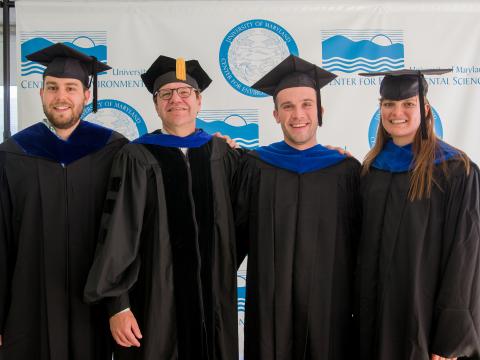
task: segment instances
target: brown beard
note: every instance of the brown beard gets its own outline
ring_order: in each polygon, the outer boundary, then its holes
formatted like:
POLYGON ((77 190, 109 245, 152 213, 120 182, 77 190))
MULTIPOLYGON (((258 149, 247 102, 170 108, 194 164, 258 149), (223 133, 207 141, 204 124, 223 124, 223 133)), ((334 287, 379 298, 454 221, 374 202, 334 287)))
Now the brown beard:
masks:
POLYGON ((61 122, 57 121, 57 120, 46 107, 47 106, 43 105, 44 114, 52 126, 56 128, 57 129, 62 129, 62 130, 71 128, 77 124, 83 111, 84 107, 82 107, 80 112, 79 114, 73 113, 72 117, 66 121, 61 122))

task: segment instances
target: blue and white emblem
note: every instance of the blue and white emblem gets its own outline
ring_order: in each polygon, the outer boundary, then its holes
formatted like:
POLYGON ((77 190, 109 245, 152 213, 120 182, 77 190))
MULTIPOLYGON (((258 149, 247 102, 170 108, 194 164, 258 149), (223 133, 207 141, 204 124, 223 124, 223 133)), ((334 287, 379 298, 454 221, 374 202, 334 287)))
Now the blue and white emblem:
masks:
POLYGON ((291 54, 298 55, 298 48, 293 38, 288 31, 281 26, 271 21, 262 19, 249 20, 237 25, 228 32, 221 44, 219 54, 219 62, 221 71, 226 81, 236 90, 245 95, 253 97, 262 97, 267 96, 262 92, 249 87, 262 77, 270 70, 291 54))

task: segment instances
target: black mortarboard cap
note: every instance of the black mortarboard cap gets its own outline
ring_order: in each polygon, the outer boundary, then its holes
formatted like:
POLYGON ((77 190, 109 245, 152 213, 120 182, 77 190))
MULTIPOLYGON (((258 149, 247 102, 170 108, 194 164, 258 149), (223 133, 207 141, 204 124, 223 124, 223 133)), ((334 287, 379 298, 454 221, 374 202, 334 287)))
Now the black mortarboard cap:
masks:
POLYGON ((93 82, 93 111, 97 112, 97 73, 111 69, 111 67, 99 61, 94 57, 85 54, 61 43, 57 43, 26 56, 28 60, 39 63, 46 66, 43 77, 50 76, 60 78, 70 78, 77 79, 83 83, 88 89, 93 82), (90 75, 92 75, 91 81, 88 80, 90 75))
POLYGON ((141 75, 143 81, 149 92, 154 93, 161 87, 166 84, 173 82, 183 82, 193 87, 201 92, 207 88, 212 81, 206 72, 202 68, 197 60, 190 60, 186 61, 182 58, 175 59, 166 56, 160 55, 145 73, 141 75))
POLYGON ((321 68, 316 65, 302 59, 294 55, 290 55, 250 87, 263 92, 276 98, 277 95, 281 90, 294 87, 310 87, 316 90, 317 98, 318 116, 319 126, 322 122, 320 89, 326 85, 336 77, 336 75, 321 68))
POLYGON ((383 99, 396 100, 401 100, 422 94, 424 96, 419 96, 419 101, 421 120, 421 130, 422 138, 426 140, 427 136, 425 113, 425 104, 424 99, 428 91, 428 84, 425 79, 424 75, 440 75, 453 71, 450 67, 449 69, 424 69, 416 70, 406 69, 391 71, 380 72, 362 73, 358 74, 361 76, 384 76, 384 77, 380 85, 380 94, 383 99))

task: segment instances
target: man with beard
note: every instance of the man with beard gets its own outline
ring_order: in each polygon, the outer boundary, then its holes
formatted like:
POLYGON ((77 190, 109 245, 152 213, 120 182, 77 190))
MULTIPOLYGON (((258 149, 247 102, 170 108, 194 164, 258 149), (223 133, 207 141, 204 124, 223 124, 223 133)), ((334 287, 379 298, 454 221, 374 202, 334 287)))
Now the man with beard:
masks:
POLYGON ((111 67, 62 44, 56 44, 28 56, 28 59, 46 66, 40 95, 46 119, 21 131, 0 145, 0 360, 111 360, 111 351, 108 329, 108 319, 100 307, 90 307, 82 302, 83 289, 92 260, 113 156, 127 142, 123 136, 111 130, 80 120, 82 112, 90 97, 89 74, 94 80, 94 108, 96 109, 96 74, 111 67))
POLYGON ((102 226, 103 235, 97 248, 96 255, 85 289, 85 298, 92 303, 106 297, 110 300, 110 322, 112 334, 119 346, 115 353, 116 359, 143 360, 172 359, 230 360, 238 358, 236 291, 236 251, 230 195, 230 186, 239 156, 224 141, 195 128, 197 113, 201 110, 202 92, 212 81, 196 60, 187 61, 160 56, 142 77, 146 87, 152 93, 156 110, 162 122, 162 129, 143 136, 123 148, 114 161, 102 226))
POLYGON ((352 324, 353 273, 359 218, 358 188, 360 164, 354 159, 317 143, 317 131, 322 122, 323 109, 320 102, 320 89, 334 79, 335 75, 291 54, 251 87, 273 96, 275 108, 273 114, 284 135, 284 141, 261 147, 244 155, 236 177, 236 200, 234 206, 238 247, 248 253, 247 288, 245 323, 245 359, 252 360, 298 359, 311 360, 344 360, 354 356, 352 324))

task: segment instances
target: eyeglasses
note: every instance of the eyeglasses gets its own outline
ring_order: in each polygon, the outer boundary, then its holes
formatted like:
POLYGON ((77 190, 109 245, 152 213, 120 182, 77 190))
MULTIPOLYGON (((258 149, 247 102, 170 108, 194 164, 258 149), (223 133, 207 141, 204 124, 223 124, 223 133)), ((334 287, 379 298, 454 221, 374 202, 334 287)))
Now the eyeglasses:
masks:
POLYGON ((191 95, 193 91, 197 92, 197 90, 192 87, 178 87, 180 88, 165 89, 161 89, 154 93, 154 96, 158 96, 161 100, 169 100, 172 98, 174 91, 176 91, 179 97, 182 98, 187 98, 191 95))

